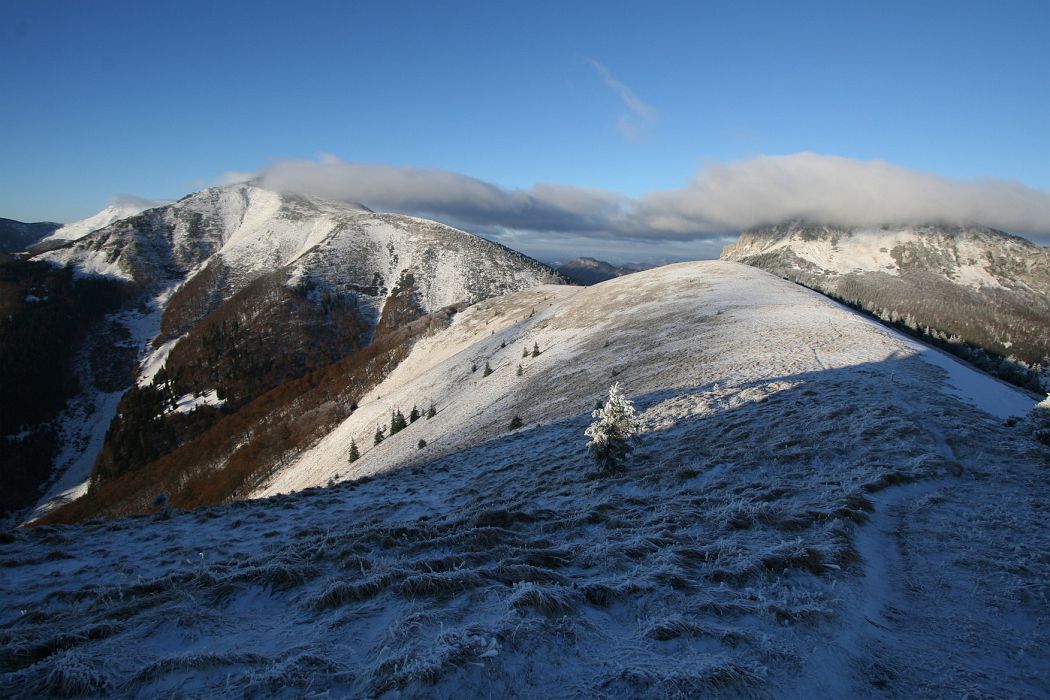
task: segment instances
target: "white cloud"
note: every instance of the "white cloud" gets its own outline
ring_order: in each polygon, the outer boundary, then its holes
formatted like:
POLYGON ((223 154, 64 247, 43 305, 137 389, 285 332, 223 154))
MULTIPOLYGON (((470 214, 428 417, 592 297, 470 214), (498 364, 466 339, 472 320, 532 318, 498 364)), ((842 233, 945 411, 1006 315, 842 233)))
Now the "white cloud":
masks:
POLYGON ((255 176, 261 186, 283 192, 305 193, 334 200, 359 202, 373 209, 396 211, 434 217, 488 230, 513 229, 536 231, 584 231, 592 233, 606 228, 610 221, 615 221, 630 201, 627 197, 609 192, 566 185, 539 184, 527 190, 519 189, 509 190, 481 180, 449 171, 380 164, 350 163, 324 156, 320 161, 279 161, 255 176))
POLYGON ((642 100, 626 85, 612 76, 606 66, 592 58, 586 58, 587 62, 594 68, 603 83, 615 91, 628 109, 630 114, 621 115, 618 121, 618 126, 622 134, 629 140, 637 140, 646 134, 659 119, 659 112, 653 107, 642 100))
POLYGON ((782 156, 764 156, 745 161, 716 165, 703 169, 683 189, 649 194, 640 201, 644 216, 658 228, 689 236, 697 230, 714 231, 738 230, 795 218, 854 226, 888 223, 935 223, 978 224, 1011 231, 1045 236, 1050 235, 1050 193, 1005 180, 962 181, 898 166, 879 160, 860 160, 807 153, 782 156))
POLYGON ((704 167, 681 189, 652 192, 636 198, 613 192, 568 185, 538 184, 526 189, 509 189, 455 172, 392 165, 351 163, 327 156, 318 161, 280 161, 254 176, 262 186, 281 191, 310 194, 334 200, 359 202, 371 208, 427 216, 528 249, 541 240, 553 251, 555 240, 625 248, 645 241, 684 252, 691 243, 699 253, 711 254, 715 244, 743 229, 795 219, 854 226, 887 223, 934 223, 979 224, 1028 236, 1045 243, 1050 241, 1050 193, 1005 180, 963 181, 880 162, 798 152, 787 156, 767 156, 704 167))

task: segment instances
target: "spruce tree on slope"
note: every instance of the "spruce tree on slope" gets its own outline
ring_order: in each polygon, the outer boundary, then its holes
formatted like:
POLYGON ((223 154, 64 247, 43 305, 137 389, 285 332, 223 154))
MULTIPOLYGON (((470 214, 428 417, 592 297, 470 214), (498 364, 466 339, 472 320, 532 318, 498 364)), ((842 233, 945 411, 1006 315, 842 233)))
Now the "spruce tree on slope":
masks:
POLYGON ((602 407, 592 412, 593 421, 584 433, 589 439, 588 448, 598 467, 606 471, 613 471, 624 467, 628 453, 633 449, 631 443, 635 440, 640 428, 633 405, 623 394, 619 382, 610 387, 607 399, 602 407))
POLYGON ((391 418, 390 435, 394 435, 407 427, 407 422, 404 416, 400 410, 398 409, 392 412, 391 418))

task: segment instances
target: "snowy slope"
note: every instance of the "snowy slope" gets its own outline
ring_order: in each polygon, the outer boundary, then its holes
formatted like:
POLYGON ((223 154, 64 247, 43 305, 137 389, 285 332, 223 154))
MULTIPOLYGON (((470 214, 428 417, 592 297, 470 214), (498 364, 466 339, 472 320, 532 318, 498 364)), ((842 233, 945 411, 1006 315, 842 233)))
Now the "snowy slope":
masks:
POLYGON ((744 262, 764 256, 770 259, 782 258, 785 263, 791 261, 801 269, 810 269, 829 275, 843 275, 851 273, 878 272, 900 275, 906 269, 919 267, 970 288, 1014 286, 1030 273, 1046 285, 1050 271, 1050 253, 1030 242, 995 230, 979 227, 920 226, 891 226, 859 228, 814 225, 803 222, 791 223, 744 232, 736 243, 726 247, 721 259, 744 262))
MULTIPOLYGON (((331 478, 352 478, 385 470, 419 459, 416 443, 424 438, 429 452, 444 453, 500 436, 516 413, 527 422, 552 423, 584 412, 616 376, 636 393, 647 395, 717 382, 744 385, 767 375, 771 366, 786 376, 916 358, 947 371, 940 390, 957 395, 999 418, 1026 414, 1034 402, 1028 395, 977 372, 951 358, 883 327, 814 293, 736 265, 691 262, 600 284, 590 289, 541 287, 482 303, 461 314, 450 329, 418 344, 409 358, 360 402, 361 408, 324 441, 275 478, 259 495, 272 495, 325 484, 331 478), (407 416, 413 405, 424 409, 433 401, 440 415, 413 428, 410 438, 399 436, 372 449, 376 425, 388 424, 391 412, 399 409, 407 416), (367 456, 350 468, 345 458, 352 438, 367 456), (700 324, 705 340, 683 335, 683 324, 700 324), (539 358, 521 356, 536 344, 542 349, 539 358), (727 357, 712 357, 711 346, 722 348, 727 357), (482 377, 486 361, 496 373, 482 377), (784 357, 784 345, 800 351, 784 357), (748 348, 744 360, 737 357, 740 347, 748 348), (764 340, 776 332, 777 343, 764 340)), ((656 427, 665 421, 658 406, 645 416, 656 427)), ((698 398, 690 413, 712 410, 707 399, 698 398)), ((677 399, 673 411, 685 408, 677 399)))
POLYGON ((743 232, 737 242, 724 248, 722 259, 750 264, 838 299, 911 332, 1001 378, 1034 391, 1050 389, 1050 250, 1013 235, 977 226, 926 225, 849 228, 795 221, 743 232))
MULTIPOLYGON (((75 242, 71 247, 46 252, 37 257, 74 268, 82 274, 106 276, 133 282, 151 291, 164 312, 168 304, 182 304, 179 289, 208 267, 223 270, 211 277, 213 306, 197 310, 197 318, 265 274, 282 273, 289 288, 308 283, 315 290, 350 299, 374 326, 391 291, 410 273, 414 279, 415 298, 423 313, 457 303, 470 303, 502 293, 563 280, 550 269, 503 246, 435 222, 404 216, 372 212, 363 206, 283 195, 246 184, 203 190, 166 207, 149 210, 141 216, 117 222, 75 242)), ((157 373, 171 349, 174 338, 158 338, 156 346, 147 349, 141 382, 157 373)))
POLYGON ((125 202, 108 206, 90 217, 62 226, 41 241, 44 242, 78 240, 91 233, 122 219, 138 214, 148 207, 145 202, 135 203, 125 202))
MULTIPOLYGON (((0 541, 0 692, 13 698, 51 694, 120 696, 633 697, 764 696, 788 697, 1047 696, 1050 658, 1050 521, 1045 517, 1046 453, 1022 423, 1011 427, 984 410, 981 396, 959 396, 968 386, 904 340, 804 289, 738 264, 706 263, 667 267, 582 289, 546 287, 480 303, 417 349, 351 419, 274 481, 272 492, 340 478, 329 487, 173 515, 26 530, 0 541), (593 403, 615 379, 622 382, 646 426, 626 472, 594 474, 582 440, 593 403), (391 409, 434 400, 438 411, 373 448, 369 434, 391 409), (344 459, 351 436, 365 453, 352 468, 344 459), (506 423, 518 413, 526 427, 511 432, 506 423), (539 357, 520 357, 537 342, 539 357)), ((1018 412, 1033 402, 1000 384, 991 391, 1018 412)))

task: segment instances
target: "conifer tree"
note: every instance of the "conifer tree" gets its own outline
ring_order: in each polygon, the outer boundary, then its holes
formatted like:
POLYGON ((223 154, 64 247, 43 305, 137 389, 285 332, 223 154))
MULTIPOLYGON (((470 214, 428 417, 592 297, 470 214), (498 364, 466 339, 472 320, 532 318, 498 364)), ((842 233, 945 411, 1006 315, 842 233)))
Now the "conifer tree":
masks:
POLYGON ((541 354, 540 353, 539 347, 537 342, 534 342, 534 347, 532 353, 532 357, 537 357, 541 354))
POLYGON ((523 346, 523 351, 522 358, 525 358, 529 356, 529 352, 527 346, 523 346))
POLYGON ((384 440, 385 436, 385 426, 378 426, 374 438, 374 445, 378 445, 384 440))
POLYGON ((509 426, 509 430, 515 430, 523 427, 523 422, 520 416, 516 415, 512 419, 509 426))
POLYGON ((391 414, 390 435, 396 434, 407 427, 407 422, 404 416, 398 408, 391 414))
POLYGON ((417 449, 422 449, 426 447, 427 445, 426 441, 424 439, 420 439, 417 444, 417 449))
POLYGON ((437 411, 435 406, 433 402, 431 402, 426 414, 426 417, 428 420, 436 416, 437 411))
POLYGON ((623 394, 619 382, 610 387, 608 396, 603 407, 592 412, 593 421, 584 434, 589 438, 588 447, 597 465, 603 470, 612 471, 623 467, 628 453, 633 449, 630 443, 635 440, 640 428, 633 405, 623 394))
POLYGON ((420 412, 417 407, 413 404, 409 417, 409 423, 413 423, 417 421, 420 417, 420 412))
POLYGON ((352 463, 356 461, 360 458, 359 450, 354 439, 352 439, 351 442, 348 457, 348 463, 352 463))
POLYGON ((516 376, 520 376, 519 377, 523 375, 523 365, 519 364, 516 371, 516 376))
POLYGON ((492 374, 494 371, 488 362, 486 362, 485 367, 483 373, 483 377, 486 377, 492 374))

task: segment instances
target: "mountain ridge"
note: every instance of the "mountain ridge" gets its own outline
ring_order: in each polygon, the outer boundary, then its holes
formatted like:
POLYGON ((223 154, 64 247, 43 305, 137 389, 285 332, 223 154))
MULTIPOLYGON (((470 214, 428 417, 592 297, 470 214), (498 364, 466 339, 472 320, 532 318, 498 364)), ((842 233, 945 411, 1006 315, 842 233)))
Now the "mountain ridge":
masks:
POLYGON ((905 697, 957 688, 989 695, 1046 694, 1050 638, 1038 622, 1050 575, 1050 531, 1038 493, 1045 483, 1045 451, 1021 416, 1036 403, 1021 392, 809 290, 743 264, 713 261, 664 267, 589 287, 544 286, 486 300, 458 312, 418 340, 394 371, 360 396, 360 406, 253 486, 256 498, 183 510, 200 492, 170 488, 172 509, 149 505, 149 489, 172 486, 145 478, 137 517, 23 528, 4 546, 8 575, 0 579, 0 609, 19 632, 0 639, 12 662, 0 671, 0 688, 15 697, 30 696, 58 681, 142 695, 191 690, 198 694, 320 692, 349 696, 457 697, 479 695, 646 697, 652 696, 905 697), (597 471, 583 435, 595 404, 618 381, 637 409, 642 432, 624 470, 597 471), (430 399, 436 408, 374 445, 375 428, 430 399), (79 643, 55 653, 47 643, 72 630, 79 643))
POLYGON ((626 263, 617 265, 589 257, 579 257, 557 266, 557 271, 579 284, 588 285, 594 284, 628 274, 649 269, 658 266, 658 264, 634 263, 626 263))
POLYGON ((1034 390, 1049 389, 1050 376, 1050 282, 1050 249, 1010 234, 985 227, 934 225, 915 226, 845 227, 794 221, 743 232, 736 243, 726 246, 721 258, 753 265, 822 292, 926 338, 991 372, 1034 390))
MULTIPOLYGON (((408 323, 455 304, 463 304, 541 283, 564 283, 564 279, 548 267, 506 247, 438 223, 403 215, 376 213, 363 206, 279 194, 245 184, 208 189, 119 220, 33 258, 74 271, 78 278, 103 278, 123 286, 136 301, 107 323, 136 345, 132 355, 142 366, 123 369, 133 378, 131 391, 116 406, 110 392, 86 402, 64 442, 96 445, 100 429, 109 436, 93 469, 83 451, 63 457, 63 467, 77 466, 81 485, 70 491, 69 479, 63 480, 63 500, 84 492, 87 467, 101 479, 142 465, 207 429, 220 415, 237 410, 282 383, 359 351, 374 341, 376 332, 408 323), (171 414, 165 407, 183 401, 200 408, 196 412, 171 414), (183 398, 220 393, 211 406, 183 398), (111 426, 102 425, 104 414, 117 417, 111 426)), ((92 378, 81 370, 81 385, 94 386, 92 378)))
POLYGON ((6 218, 0 218, 0 253, 11 253, 25 251, 34 244, 50 235, 63 224, 52 222, 36 222, 28 223, 6 218))

